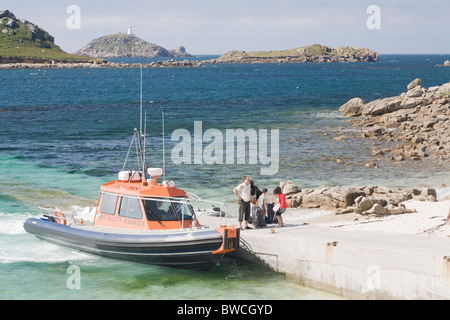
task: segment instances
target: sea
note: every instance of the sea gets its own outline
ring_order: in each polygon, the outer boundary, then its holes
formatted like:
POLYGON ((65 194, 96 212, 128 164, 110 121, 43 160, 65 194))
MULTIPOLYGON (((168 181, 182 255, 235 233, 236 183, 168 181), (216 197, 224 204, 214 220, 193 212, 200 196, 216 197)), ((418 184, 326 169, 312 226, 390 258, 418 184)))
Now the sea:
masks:
MULTIPOLYGON (((337 109, 352 97, 361 97, 365 102, 402 93, 413 79, 420 78, 425 88, 450 82, 450 68, 435 66, 449 59, 449 55, 380 55, 380 61, 373 63, 278 64, 205 64, 201 67, 173 68, 143 68, 142 73, 142 101, 146 135, 146 159, 151 167, 166 167, 166 180, 173 180, 176 186, 208 199, 225 202, 231 216, 238 215, 233 188, 242 182, 242 175, 248 175, 260 189, 267 188, 270 192, 282 181, 292 181, 304 189, 323 185, 411 187, 435 187, 439 195, 450 194, 450 164, 427 159, 396 163, 377 158, 378 168, 366 168, 363 164, 373 160, 372 147, 390 144, 361 138, 362 128, 355 128, 337 109), (239 130, 258 133, 256 143, 248 137, 242 151, 239 147, 227 162, 226 132, 239 130), (278 147, 265 155, 277 162, 276 170, 267 176, 261 169, 269 166, 259 154, 265 133, 269 144, 277 142, 270 133, 278 133, 278 147), (214 149, 215 163, 194 157, 200 146, 205 153, 212 140, 204 139, 208 131, 225 147, 214 149), (331 138, 346 134, 346 141, 336 141, 331 138), (346 165, 337 165, 336 158, 344 160, 346 165), (180 145, 184 147, 180 164, 180 145)), ((140 128, 140 68, 113 69, 22 69, 0 70, 0 299, 164 299, 171 300, 204 299, 275 300, 340 299, 337 295, 315 290, 271 270, 243 261, 226 258, 210 272, 187 271, 113 260, 83 253, 40 240, 24 231, 23 223, 27 218, 40 216, 40 207, 58 207, 80 214, 90 214, 99 194, 100 185, 116 178, 124 163, 134 130, 140 128), (77 272, 79 282, 72 282, 77 272)), ((126 169, 136 170, 136 156, 131 152, 126 169)), ((146 63, 152 59, 114 59, 115 62, 146 63)), ((215 56, 197 56, 192 59, 207 60, 215 56)), ((325 213, 308 210, 308 216, 325 213)))

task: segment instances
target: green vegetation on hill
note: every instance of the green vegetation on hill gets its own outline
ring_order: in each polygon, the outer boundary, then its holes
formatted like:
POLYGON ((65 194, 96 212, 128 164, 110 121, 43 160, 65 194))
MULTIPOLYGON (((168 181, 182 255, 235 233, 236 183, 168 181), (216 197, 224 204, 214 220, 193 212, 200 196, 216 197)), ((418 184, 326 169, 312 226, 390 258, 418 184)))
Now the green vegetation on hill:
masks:
POLYGON ((93 59, 66 53, 54 43, 54 38, 47 32, 36 25, 24 19, 18 19, 8 10, 0 11, 0 63, 19 62, 51 62, 52 60, 56 62, 86 62, 93 59))

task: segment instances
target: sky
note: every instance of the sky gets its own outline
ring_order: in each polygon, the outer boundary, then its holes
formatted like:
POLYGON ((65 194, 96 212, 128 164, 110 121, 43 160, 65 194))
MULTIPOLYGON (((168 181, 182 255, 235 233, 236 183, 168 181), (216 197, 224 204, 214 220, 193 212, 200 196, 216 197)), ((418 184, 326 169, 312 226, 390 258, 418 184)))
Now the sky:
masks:
POLYGON ((88 0, 38 0, 0 0, 0 10, 8 9, 18 18, 23 18, 36 24, 54 36, 56 44, 69 53, 73 53, 95 38, 110 34, 121 32, 126 33, 130 23, 133 34, 145 40, 160 45, 167 49, 173 49, 181 45, 185 46, 187 52, 195 55, 222 54, 230 50, 258 51, 263 50, 284 50, 318 43, 335 48, 348 45, 363 47, 385 54, 450 54, 449 32, 450 28, 450 0, 444 0, 338 0, 156 0, 88 0), (72 5, 79 7, 79 15, 73 16, 74 12, 66 10, 72 5), (68 18, 77 23, 75 28, 66 26, 68 18), (375 5, 378 11, 367 10, 375 5))

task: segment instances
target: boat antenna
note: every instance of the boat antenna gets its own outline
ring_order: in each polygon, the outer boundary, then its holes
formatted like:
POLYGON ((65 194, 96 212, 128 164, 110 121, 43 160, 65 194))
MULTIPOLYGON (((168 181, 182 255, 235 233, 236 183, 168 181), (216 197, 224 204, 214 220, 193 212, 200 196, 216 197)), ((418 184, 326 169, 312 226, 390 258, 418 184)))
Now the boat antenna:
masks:
POLYGON ((146 145, 146 131, 147 127, 146 122, 146 112, 145 110, 144 119, 144 130, 143 141, 144 139, 143 148, 143 179, 146 179, 145 167, 145 163, 146 145))
POLYGON ((164 123, 164 112, 162 112, 162 127, 163 143, 163 181, 165 181, 165 140, 164 123))
POLYGON ((146 181, 145 164, 145 132, 143 135, 142 129, 143 123, 142 125, 143 118, 142 120, 143 104, 143 67, 141 62, 140 67, 140 123, 139 140, 138 138, 139 143, 139 147, 141 156, 142 166, 142 170, 141 181, 144 182, 146 181), (143 144, 142 142, 143 139, 143 144))
MULTIPOLYGON (((145 171, 145 153, 146 141, 145 137, 146 133, 146 122, 145 124, 144 133, 142 132, 143 122, 142 116, 143 108, 143 75, 142 62, 140 65, 141 70, 140 71, 140 127, 138 132, 137 128, 134 129, 134 133, 122 168, 122 172, 124 170, 132 147, 135 141, 136 145, 137 161, 138 162, 137 170, 133 175, 137 172, 142 165, 141 181, 145 182, 147 178, 145 171)), ((132 178, 130 176, 129 180, 132 178)), ((146 112, 145 115, 146 118, 146 112)))
POLYGON ((140 133, 142 136, 142 98, 142 83, 143 71, 142 62, 140 65, 140 133))

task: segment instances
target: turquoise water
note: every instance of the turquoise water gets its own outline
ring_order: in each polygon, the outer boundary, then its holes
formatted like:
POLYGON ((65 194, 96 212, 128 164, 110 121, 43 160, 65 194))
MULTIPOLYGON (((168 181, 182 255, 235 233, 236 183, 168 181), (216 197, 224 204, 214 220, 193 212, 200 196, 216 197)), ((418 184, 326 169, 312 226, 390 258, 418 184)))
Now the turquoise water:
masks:
MULTIPOLYGON (((225 291, 238 299, 266 299, 265 291, 274 299, 336 298, 330 295, 306 288, 278 274, 241 261, 225 260, 208 274, 147 266, 95 257, 41 241, 25 233, 22 226, 27 217, 39 215, 39 206, 57 206, 74 211, 82 211, 95 204, 100 185, 115 178, 122 167, 134 128, 139 126, 139 69, 24 69, 20 70, 0 70, 0 299, 82 298, 125 299, 226 299, 225 291), (70 276, 66 270, 72 265, 80 267, 81 289, 68 290, 66 282, 70 276)), ((435 55, 382 56, 378 63, 314 64, 284 64, 206 65, 200 68, 178 68, 143 69, 143 105, 147 115, 147 157, 152 167, 162 166, 161 111, 165 112, 165 131, 167 179, 174 180, 177 186, 207 198, 226 201, 234 211, 232 188, 239 183, 242 175, 249 174, 260 188, 266 187, 270 190, 282 180, 291 180, 304 187, 312 187, 324 184, 355 185, 379 184, 392 186, 449 185, 449 165, 423 161, 381 165, 377 170, 362 165, 371 159, 372 145, 358 138, 359 130, 344 120, 337 111, 340 105, 357 95, 367 101, 404 92, 408 83, 419 76, 425 88, 450 81, 450 68, 434 67, 450 57, 435 55), (203 131, 213 128, 225 133, 227 129, 278 129, 280 133, 279 169, 276 175, 263 177, 260 173, 261 165, 243 164, 173 164, 170 155, 177 142, 171 140, 171 134, 177 129, 185 129, 194 134, 194 121, 202 121, 203 131), (348 139, 340 143, 330 139, 341 131, 345 132, 348 139), (336 165, 335 158, 342 158, 350 165, 336 165)))

